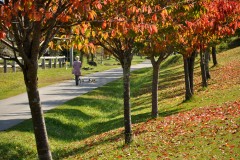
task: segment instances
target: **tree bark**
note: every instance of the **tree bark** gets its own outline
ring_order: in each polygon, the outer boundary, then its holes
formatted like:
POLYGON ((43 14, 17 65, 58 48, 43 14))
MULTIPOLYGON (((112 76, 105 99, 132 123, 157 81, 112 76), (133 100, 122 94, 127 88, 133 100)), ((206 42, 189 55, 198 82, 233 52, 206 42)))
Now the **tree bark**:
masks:
POLYGON ((196 51, 194 51, 188 59, 188 65, 189 77, 190 87, 192 95, 194 94, 194 80, 193 82, 194 76, 194 67, 196 55, 196 51))
POLYGON ((90 59, 89 61, 90 57, 88 53, 87 56, 87 63, 89 63, 90 59))
POLYGON ((187 100, 191 99, 192 95, 193 95, 191 91, 190 81, 189 74, 190 76, 189 70, 188 59, 183 56, 184 66, 185 83, 185 100, 187 100))
POLYGON ((201 48, 200 50, 200 65, 201 69, 202 83, 202 87, 207 87, 208 86, 206 73, 206 69, 205 58, 206 58, 202 52, 203 52, 201 48))
POLYGON ((84 52, 82 51, 80 51, 80 60, 82 63, 83 65, 83 60, 84 52))
POLYGON ((40 98, 38 90, 37 65, 38 64, 36 64, 26 69, 28 70, 24 70, 24 78, 27 89, 27 93, 30 107, 32 118, 34 132, 37 148, 38 156, 40 160, 51 160, 52 158, 51 152, 50 149, 48 142, 48 138, 47 133, 45 122, 41 105, 40 98))
POLYGON ((213 46, 212 49, 212 56, 213 64, 215 67, 218 63, 217 61, 216 50, 216 46, 213 46))
POLYGON ((208 48, 205 52, 205 62, 206 66, 205 64, 206 70, 206 78, 209 79, 211 78, 209 70, 209 61, 210 53, 209 55, 209 50, 208 48))
POLYGON ((131 143, 133 139, 132 138, 132 132, 131 123, 132 125, 131 118, 131 114, 130 97, 130 68, 131 64, 130 59, 129 61, 127 57, 124 57, 123 64, 123 78, 124 96, 124 117, 125 135, 125 144, 127 144, 131 143))
POLYGON ((94 54, 91 53, 91 61, 94 62, 94 54))
POLYGON ((26 87, 32 118, 34 132, 36 143, 38 155, 39 160, 52 160, 52 157, 49 145, 48 140, 47 132, 44 118, 39 94, 38 89, 38 79, 37 75, 38 69, 38 60, 40 53, 41 26, 40 22, 35 22, 33 29, 33 35, 34 35, 32 40, 29 39, 24 42, 24 54, 23 58, 25 62, 24 63, 23 69, 24 79, 26 87))
POLYGON ((160 63, 158 63, 154 61, 154 57, 152 58, 151 59, 151 60, 153 68, 152 83, 152 113, 151 111, 152 118, 157 118, 158 116, 158 87, 159 71, 160 63))

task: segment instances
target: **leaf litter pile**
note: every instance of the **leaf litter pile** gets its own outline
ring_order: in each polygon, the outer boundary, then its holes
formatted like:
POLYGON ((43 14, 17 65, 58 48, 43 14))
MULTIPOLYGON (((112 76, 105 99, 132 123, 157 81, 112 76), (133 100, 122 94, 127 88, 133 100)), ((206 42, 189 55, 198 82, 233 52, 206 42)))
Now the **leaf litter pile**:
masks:
POLYGON ((145 159, 204 159, 216 160, 223 159, 236 160, 240 158, 240 101, 236 101, 234 102, 227 102, 222 105, 194 109, 190 111, 180 113, 163 118, 153 119, 146 122, 133 125, 134 142, 129 146, 124 145, 123 128, 107 132, 100 135, 94 136, 84 141, 84 146, 81 154, 77 154, 67 158, 68 159, 145 159))
POLYGON ((151 152, 154 147, 154 153, 157 153, 156 158, 177 158, 192 159, 196 158, 207 157, 211 159, 217 159, 222 158, 226 156, 231 156, 228 158, 239 157, 240 151, 240 133, 239 135, 240 127, 240 121, 239 117, 240 113, 240 102, 238 101, 230 103, 226 103, 221 106, 214 107, 210 107, 194 109, 191 111, 180 113, 167 117, 160 121, 158 120, 151 120, 145 123, 138 126, 134 134, 140 134, 139 138, 142 142, 147 141, 145 148, 149 153, 145 156, 151 156, 151 152), (147 135, 152 137, 148 137, 143 134, 148 132, 152 133, 147 135))

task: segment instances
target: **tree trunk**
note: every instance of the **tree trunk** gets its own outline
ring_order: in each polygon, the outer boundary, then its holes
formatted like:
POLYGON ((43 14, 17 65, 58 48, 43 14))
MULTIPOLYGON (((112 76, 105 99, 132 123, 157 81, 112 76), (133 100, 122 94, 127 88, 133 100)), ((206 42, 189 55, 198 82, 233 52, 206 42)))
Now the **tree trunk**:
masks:
POLYGON ((152 62, 153 67, 152 88, 152 111, 151 115, 152 113, 152 118, 157 118, 158 116, 158 86, 159 72, 160 62, 159 64, 155 63, 153 64, 152 62))
POLYGON ((80 60, 82 63, 83 65, 83 60, 84 52, 82 51, 80 51, 80 60))
POLYGON ((94 54, 91 53, 91 61, 94 62, 94 54))
POLYGON ((50 149, 48 142, 47 130, 46 129, 45 122, 41 105, 40 98, 38 90, 37 66, 38 67, 36 63, 35 65, 33 65, 23 72, 24 74, 24 78, 27 89, 27 93, 30 107, 32 118, 33 126, 35 137, 37 148, 38 156, 40 160, 51 160, 52 158, 51 152, 50 149))
POLYGON ((88 53, 87 56, 87 63, 89 63, 90 59, 89 61, 90 57, 88 53))
POLYGON ((206 70, 206 78, 209 79, 211 78, 209 70, 209 60, 210 54, 209 53, 209 49, 207 49, 205 53, 205 62, 206 66, 205 64, 206 70))
POLYGON ((128 144, 132 142, 132 134, 131 123, 132 125, 131 119, 131 115, 130 98, 130 69, 131 63, 125 56, 123 63, 123 75, 124 99, 124 117, 125 135, 125 144, 128 144))
POLYGON ((191 91, 190 82, 189 74, 190 76, 189 70, 188 59, 183 56, 184 66, 185 83, 185 100, 187 100, 191 99, 192 95, 193 95, 191 91))
POLYGON ((205 58, 206 58, 202 52, 202 49, 200 49, 200 63, 201 69, 202 83, 202 87, 207 87, 208 86, 206 72, 205 58))
POLYGON ((218 64, 216 54, 216 46, 213 46, 212 49, 212 55, 213 65, 216 66, 218 64))
POLYGON ((189 77, 190 87, 192 95, 194 94, 194 83, 193 78, 194 80, 193 76, 194 78, 194 67, 196 55, 196 51, 194 51, 188 59, 188 65, 189 77))

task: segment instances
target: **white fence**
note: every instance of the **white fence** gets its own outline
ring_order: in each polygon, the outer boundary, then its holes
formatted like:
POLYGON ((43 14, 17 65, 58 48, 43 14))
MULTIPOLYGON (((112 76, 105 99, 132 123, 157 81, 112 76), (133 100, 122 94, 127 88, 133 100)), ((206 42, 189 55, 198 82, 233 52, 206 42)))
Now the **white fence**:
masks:
MULTIPOLYGON (((48 67, 49 68, 57 68, 58 65, 60 69, 61 68, 64 67, 65 63, 65 56, 59 56, 53 57, 47 56, 45 57, 41 57, 40 60, 41 58, 39 65, 42 69, 44 69, 48 67)), ((16 68, 20 66, 14 61, 13 61, 2 59, 0 57, 0 68, 3 68, 5 74, 6 73, 7 73, 9 68, 12 68, 12 71, 15 72, 16 72, 16 68)), ((22 61, 22 58, 21 57, 17 58, 21 61, 22 61)))

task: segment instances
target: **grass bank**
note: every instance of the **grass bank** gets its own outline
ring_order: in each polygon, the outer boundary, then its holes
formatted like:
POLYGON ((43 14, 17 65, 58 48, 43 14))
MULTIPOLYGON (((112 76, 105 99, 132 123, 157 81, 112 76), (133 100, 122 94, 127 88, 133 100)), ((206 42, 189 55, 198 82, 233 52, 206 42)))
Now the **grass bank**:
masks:
MULTIPOLYGON (((150 120, 151 104, 151 81, 152 69, 142 69, 135 72, 131 75, 131 92, 132 116, 134 135, 135 140, 131 146, 124 146, 123 127, 123 121, 122 80, 112 82, 89 93, 76 98, 50 111, 45 114, 46 123, 51 147, 54 159, 134 159, 240 159, 240 145, 240 96, 240 47, 224 52, 218 55, 219 65, 210 69, 212 77, 209 83, 209 87, 205 89, 201 89, 201 83, 200 68, 196 64, 195 73, 195 96, 191 101, 183 102, 184 98, 184 84, 183 67, 181 63, 175 63, 175 65, 166 65, 161 69, 159 87, 159 118, 155 120, 150 120)), ((0 154, 2 159, 36 159, 37 156, 31 121, 27 120, 7 131, 0 132, 0 154)), ((165 63, 170 63, 171 59, 165 63)))

